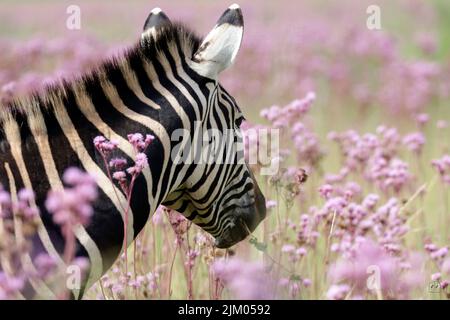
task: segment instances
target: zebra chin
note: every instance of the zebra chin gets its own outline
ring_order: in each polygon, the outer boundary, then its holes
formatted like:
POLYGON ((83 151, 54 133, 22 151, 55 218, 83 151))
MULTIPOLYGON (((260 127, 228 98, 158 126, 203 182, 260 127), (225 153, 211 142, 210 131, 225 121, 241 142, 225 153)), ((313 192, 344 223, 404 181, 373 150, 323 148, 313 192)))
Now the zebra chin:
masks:
POLYGON ((234 215, 234 221, 230 227, 229 225, 222 234, 215 238, 215 245, 217 248, 224 249, 229 248, 243 240, 253 232, 264 219, 266 216, 266 210, 265 199, 258 186, 256 184, 255 191, 255 201, 252 205, 239 208, 234 215))

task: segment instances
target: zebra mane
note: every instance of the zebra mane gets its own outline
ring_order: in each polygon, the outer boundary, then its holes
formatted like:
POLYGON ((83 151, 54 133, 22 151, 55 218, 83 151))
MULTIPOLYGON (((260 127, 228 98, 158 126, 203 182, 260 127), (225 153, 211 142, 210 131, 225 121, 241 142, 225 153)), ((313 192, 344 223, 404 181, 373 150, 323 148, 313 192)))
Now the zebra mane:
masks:
MULTIPOLYGON (((48 109, 52 106, 58 105, 67 95, 67 91, 77 92, 81 91, 93 81, 103 81, 108 72, 115 69, 124 67, 135 59, 141 59, 151 63, 164 54, 164 49, 173 48, 179 51, 181 60, 192 57, 199 47, 202 41, 200 37, 183 24, 176 22, 159 27, 155 34, 146 36, 120 54, 115 55, 104 60, 90 70, 69 80, 60 78, 58 82, 48 85, 41 90, 32 92, 28 95, 17 97, 2 106, 0 103, 0 134, 3 125, 10 119, 33 116, 38 108, 42 111, 42 108, 48 109)), ((176 63, 182 63, 182 61, 176 61, 176 63)))

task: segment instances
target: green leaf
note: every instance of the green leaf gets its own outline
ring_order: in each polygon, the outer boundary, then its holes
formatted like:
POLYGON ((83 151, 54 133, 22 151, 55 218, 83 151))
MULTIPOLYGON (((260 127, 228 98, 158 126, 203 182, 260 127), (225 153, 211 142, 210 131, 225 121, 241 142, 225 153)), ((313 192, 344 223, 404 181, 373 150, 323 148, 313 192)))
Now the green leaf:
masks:
POLYGON ((256 244, 255 242, 255 248, 260 251, 265 252, 267 249, 267 244, 261 242, 257 242, 256 244))
POLYGON ((300 275, 294 274, 293 273, 290 277, 290 280, 293 281, 300 281, 302 280, 300 275))
POLYGON ((256 237, 252 237, 251 239, 250 237, 249 243, 253 245, 257 250, 264 252, 267 250, 267 244, 266 244, 262 242, 258 242, 258 239, 256 237))

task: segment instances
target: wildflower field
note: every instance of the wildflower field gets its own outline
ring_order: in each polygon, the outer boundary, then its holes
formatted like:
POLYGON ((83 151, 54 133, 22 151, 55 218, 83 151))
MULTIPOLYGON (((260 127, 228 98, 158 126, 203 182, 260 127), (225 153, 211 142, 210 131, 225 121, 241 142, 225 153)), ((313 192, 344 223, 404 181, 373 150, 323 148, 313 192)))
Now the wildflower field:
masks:
MULTIPOLYGON (((220 79, 225 89, 235 97, 246 119, 241 126, 244 135, 254 129, 278 132, 279 151, 252 168, 266 199, 267 217, 249 237, 227 251, 215 248, 213 238, 176 212, 160 207, 136 240, 107 273, 85 294, 86 299, 450 299, 450 49, 450 4, 447 0, 422 1, 418 0, 376 1, 380 11, 380 29, 371 30, 367 25, 369 1, 261 1, 241 0, 240 4, 245 22, 244 38, 236 62, 220 79), (269 165, 280 169, 268 174, 264 171, 269 165)), ((103 59, 119 52, 139 39, 143 24, 152 7, 161 7, 173 21, 179 20, 200 34, 207 33, 220 13, 232 3, 221 1, 109 1, 3 0, 0 6, 0 101, 4 102, 42 87, 60 77, 71 78, 93 67, 103 59), (74 4, 81 8, 81 29, 71 30, 66 27, 67 7, 74 4)), ((92 181, 81 172, 69 171, 65 177, 75 194, 79 188, 90 188, 92 181)), ((10 298, 14 290, 20 288, 20 277, 13 281, 0 272, 0 298, 10 298)), ((138 154, 151 142, 151 137, 131 134, 128 138, 138 154)), ((246 135, 247 156, 251 156, 255 146, 265 149, 270 142, 246 135)), ((60 195, 51 191, 46 205, 58 213, 60 195)), ((19 206, 25 207, 32 196, 24 191, 18 195, 19 206)), ((138 174, 147 161, 138 157, 133 168, 138 174)), ((51 263, 42 259, 34 263, 45 272, 51 263)), ((95 143, 100 152, 109 142, 98 138, 95 143)), ((0 191, 0 210, 8 196, 0 191)), ((88 197, 84 199, 87 207, 92 199, 88 197)), ((115 161, 111 167, 124 165, 115 161)))

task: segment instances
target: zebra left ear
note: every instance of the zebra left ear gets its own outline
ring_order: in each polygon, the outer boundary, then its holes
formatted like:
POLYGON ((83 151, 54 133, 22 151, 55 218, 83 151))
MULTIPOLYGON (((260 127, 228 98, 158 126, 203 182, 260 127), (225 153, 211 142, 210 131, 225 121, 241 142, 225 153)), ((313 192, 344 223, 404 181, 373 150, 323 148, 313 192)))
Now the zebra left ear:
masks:
POLYGON ((219 73, 229 67, 234 61, 240 46, 243 35, 243 17, 241 9, 237 4, 232 4, 222 15, 211 32, 206 36, 198 50, 193 56, 191 66, 195 71, 201 75, 209 78, 216 79, 219 73))
POLYGON ((171 22, 169 18, 167 16, 161 9, 157 7, 152 10, 146 20, 144 25, 142 34, 141 35, 141 39, 143 39, 147 36, 152 33, 158 28, 159 28, 165 24, 170 24, 171 22))

